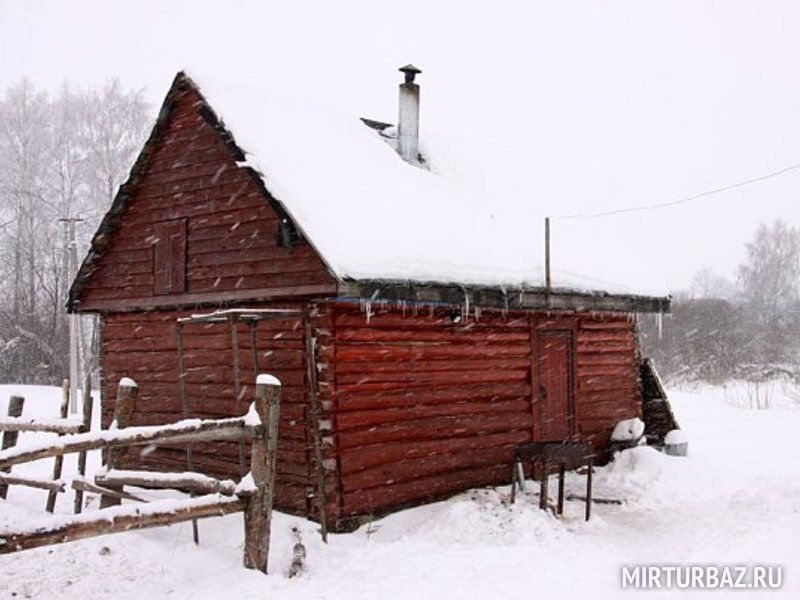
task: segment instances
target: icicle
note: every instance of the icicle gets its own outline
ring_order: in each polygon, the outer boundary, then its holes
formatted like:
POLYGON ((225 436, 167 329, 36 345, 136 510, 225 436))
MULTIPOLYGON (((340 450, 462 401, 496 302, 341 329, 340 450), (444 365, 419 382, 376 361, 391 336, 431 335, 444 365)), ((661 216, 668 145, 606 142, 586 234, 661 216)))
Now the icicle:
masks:
POLYGON ((371 319, 373 315, 372 307, 372 303, 371 301, 367 301, 366 306, 366 320, 369 325, 371 319))
POLYGON ((474 310, 474 314, 476 322, 479 321, 481 314, 481 309, 479 306, 475 306, 473 310, 474 310))
POLYGON ((658 339, 660 340, 662 339, 663 331, 663 313, 659 312, 658 314, 657 312, 657 319, 658 339))
POLYGON ((463 315, 466 322, 469 318, 470 311, 470 307, 469 292, 464 288, 463 288, 464 292, 464 308, 463 315))

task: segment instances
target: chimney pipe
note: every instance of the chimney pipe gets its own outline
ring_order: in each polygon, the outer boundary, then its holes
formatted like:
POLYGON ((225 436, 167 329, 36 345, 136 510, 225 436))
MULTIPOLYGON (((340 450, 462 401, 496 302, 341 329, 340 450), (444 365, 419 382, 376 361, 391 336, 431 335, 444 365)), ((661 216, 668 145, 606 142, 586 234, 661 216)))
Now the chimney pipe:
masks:
POLYGON ((405 82, 399 85, 398 151, 404 160, 411 163, 417 163, 419 155, 419 114, 420 92, 419 85, 414 83, 415 76, 423 71, 410 64, 398 69, 405 74, 405 82))

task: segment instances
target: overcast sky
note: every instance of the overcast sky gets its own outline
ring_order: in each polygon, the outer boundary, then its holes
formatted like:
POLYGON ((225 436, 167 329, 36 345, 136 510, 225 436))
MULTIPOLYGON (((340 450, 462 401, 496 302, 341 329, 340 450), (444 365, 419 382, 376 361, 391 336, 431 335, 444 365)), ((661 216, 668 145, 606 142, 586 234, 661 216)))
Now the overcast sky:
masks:
MULTIPOLYGON (((397 67, 412 61, 423 69, 422 130, 452 131, 465 143, 492 148, 492 159, 524 172, 531 201, 545 204, 553 216, 576 210, 596 211, 670 201, 800 163, 800 2, 719 0, 591 2, 337 2, 71 1, 0 0, 0 90, 27 76, 37 85, 55 91, 63 81, 93 86, 117 75, 127 87, 144 87, 149 100, 157 106, 176 71, 186 67, 201 77, 204 72, 224 73, 320 105, 389 121, 395 120, 397 67)), ((708 265, 729 276, 743 257, 743 247, 759 222, 782 218, 800 227, 800 169, 770 180, 674 208, 581 222, 559 222, 553 228, 579 227, 598 245, 623 232, 672 289, 685 286, 700 267, 708 265)))

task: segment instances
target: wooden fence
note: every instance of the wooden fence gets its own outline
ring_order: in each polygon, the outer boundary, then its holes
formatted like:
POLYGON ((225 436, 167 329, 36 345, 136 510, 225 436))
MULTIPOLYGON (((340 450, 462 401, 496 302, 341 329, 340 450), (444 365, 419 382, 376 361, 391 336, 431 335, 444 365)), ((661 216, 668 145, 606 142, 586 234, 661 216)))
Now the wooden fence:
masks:
POLYGON ((21 416, 24 399, 12 396, 7 418, 0 418, 0 496, 5 497, 11 484, 48 490, 47 511, 52 512, 57 494, 65 490, 65 482, 60 479, 64 454, 78 453, 78 473, 70 483, 76 494, 73 518, 53 520, 15 531, 0 531, 0 554, 113 533, 172 524, 240 512, 244 515, 244 566, 267 573, 275 476, 281 383, 271 375, 258 375, 254 405, 246 416, 216 420, 188 420, 162 426, 126 427, 138 397, 138 385, 127 377, 120 381, 113 423, 109 429, 91 432, 91 401, 85 403, 82 421, 25 419, 21 416), (188 444, 214 441, 236 441, 251 444, 250 475, 237 485, 230 481, 221 481, 199 473, 132 472, 118 469, 120 458, 125 448, 169 444, 188 444), (175 489, 193 494, 190 499, 147 501, 123 489, 125 485, 157 489, 175 489), (52 480, 10 473, 13 466, 47 458, 55 458, 52 480), (106 450, 106 466, 91 482, 85 478, 86 453, 93 450, 106 450), (16 446, 18 432, 56 432, 60 437, 56 440, 33 445, 16 446), (101 493, 101 509, 81 514, 83 492, 101 493), (120 505, 123 498, 138 504, 120 505))

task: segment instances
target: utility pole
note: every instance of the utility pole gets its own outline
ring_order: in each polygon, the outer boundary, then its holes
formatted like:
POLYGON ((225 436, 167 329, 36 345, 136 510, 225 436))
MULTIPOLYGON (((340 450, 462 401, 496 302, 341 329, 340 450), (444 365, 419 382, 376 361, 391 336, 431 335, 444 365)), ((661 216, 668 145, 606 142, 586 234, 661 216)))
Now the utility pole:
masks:
MULTIPOLYGON (((74 312, 69 314, 69 373, 69 408, 71 414, 78 414, 77 395, 79 372, 80 347, 79 340, 79 316, 74 312)), ((67 287, 76 274, 77 268, 77 244, 75 230, 75 222, 83 222, 82 218, 71 217, 60 219, 67 226, 67 281, 64 287, 67 287)))

